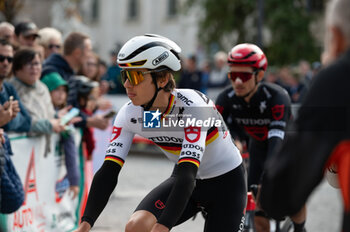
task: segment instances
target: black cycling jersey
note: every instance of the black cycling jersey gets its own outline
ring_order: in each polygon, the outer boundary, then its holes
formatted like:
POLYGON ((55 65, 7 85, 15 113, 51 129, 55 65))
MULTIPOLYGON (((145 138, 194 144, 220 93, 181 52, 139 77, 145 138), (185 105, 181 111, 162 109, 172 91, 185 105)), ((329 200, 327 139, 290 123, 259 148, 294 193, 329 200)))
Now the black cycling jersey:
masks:
POLYGON ((289 96, 285 89, 277 85, 269 83, 260 83, 257 90, 248 103, 243 98, 236 95, 232 87, 228 88, 219 95, 216 102, 217 108, 222 115, 234 139, 244 139, 244 134, 239 130, 243 130, 250 138, 250 142, 248 147, 250 155, 250 166, 249 171, 248 184, 258 184, 262 173, 265 160, 275 151, 284 138, 285 130, 288 121, 291 115, 291 105, 289 96))
POLYGON ((330 163, 334 163, 338 165, 339 184, 343 194, 344 210, 343 226, 342 231, 350 231, 350 134, 350 90, 349 92, 350 80, 349 76, 350 70, 350 49, 344 56, 314 77, 314 81, 299 110, 294 129, 292 133, 288 133, 281 149, 273 158, 267 162, 266 171, 263 177, 260 202, 265 211, 271 216, 278 218, 287 215, 292 215, 300 210, 312 192, 322 179, 326 168, 330 163))

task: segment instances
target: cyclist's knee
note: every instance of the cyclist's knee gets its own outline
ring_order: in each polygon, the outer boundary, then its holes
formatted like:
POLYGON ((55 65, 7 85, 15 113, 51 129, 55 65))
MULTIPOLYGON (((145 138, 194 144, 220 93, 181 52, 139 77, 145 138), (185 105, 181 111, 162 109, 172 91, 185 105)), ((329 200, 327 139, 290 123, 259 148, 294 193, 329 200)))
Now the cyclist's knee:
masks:
POLYGON ((147 211, 136 211, 131 217, 127 223, 125 227, 125 232, 147 232, 151 230, 153 226, 156 222, 156 219, 154 215, 147 211))

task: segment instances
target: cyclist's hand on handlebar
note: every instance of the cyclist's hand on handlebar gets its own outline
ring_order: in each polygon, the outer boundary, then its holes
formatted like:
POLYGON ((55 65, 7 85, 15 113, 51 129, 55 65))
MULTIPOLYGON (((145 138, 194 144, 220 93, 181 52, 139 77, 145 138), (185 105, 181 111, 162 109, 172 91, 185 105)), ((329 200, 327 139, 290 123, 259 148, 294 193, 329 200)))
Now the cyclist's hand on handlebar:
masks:
POLYGON ((261 185, 252 184, 254 185, 250 185, 249 188, 252 193, 254 199, 258 208, 261 209, 260 200, 259 201, 260 195, 260 193, 261 185))

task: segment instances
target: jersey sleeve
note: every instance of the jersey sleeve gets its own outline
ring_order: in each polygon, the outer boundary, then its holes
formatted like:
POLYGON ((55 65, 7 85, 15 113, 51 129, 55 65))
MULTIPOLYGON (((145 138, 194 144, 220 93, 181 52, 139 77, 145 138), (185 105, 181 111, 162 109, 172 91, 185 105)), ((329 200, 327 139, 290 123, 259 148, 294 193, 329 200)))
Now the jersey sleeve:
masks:
POLYGON ((291 102, 288 94, 284 90, 277 93, 274 98, 271 102, 271 116, 270 120, 271 120, 268 130, 268 147, 267 156, 270 157, 278 150, 281 145, 285 135, 287 124, 291 117, 291 102))
POLYGON ((106 151, 105 161, 108 160, 116 163, 122 167, 125 161, 125 159, 130 149, 134 135, 134 133, 129 130, 128 125, 125 119, 127 105, 124 105, 116 117, 113 125, 111 137, 110 138, 108 147, 106 151))
POLYGON ((275 137, 277 137, 283 140, 284 139, 285 131, 288 122, 291 117, 291 103, 290 99, 288 95, 285 91, 279 91, 274 97, 274 98, 271 102, 270 111, 271 109, 271 119, 270 117, 271 122, 268 129, 268 139, 275 137))

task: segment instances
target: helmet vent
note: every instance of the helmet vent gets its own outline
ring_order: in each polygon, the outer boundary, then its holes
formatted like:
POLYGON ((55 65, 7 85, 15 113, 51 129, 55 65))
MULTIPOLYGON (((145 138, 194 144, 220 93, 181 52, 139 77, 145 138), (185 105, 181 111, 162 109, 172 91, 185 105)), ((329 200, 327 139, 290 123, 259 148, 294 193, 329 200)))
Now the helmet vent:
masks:
POLYGON ((168 45, 165 43, 157 41, 158 42, 152 42, 144 45, 137 49, 128 56, 125 58, 119 60, 122 61, 123 61, 131 59, 144 51, 153 47, 160 46, 167 48, 169 50, 173 49, 168 45))

